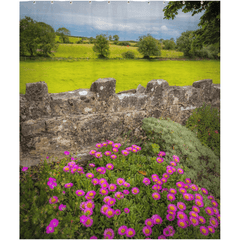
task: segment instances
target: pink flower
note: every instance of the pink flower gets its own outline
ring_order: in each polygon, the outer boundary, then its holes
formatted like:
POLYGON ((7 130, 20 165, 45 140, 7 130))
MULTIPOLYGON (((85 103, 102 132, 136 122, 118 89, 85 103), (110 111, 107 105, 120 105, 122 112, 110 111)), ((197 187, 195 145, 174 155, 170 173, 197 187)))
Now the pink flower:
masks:
POLYGON ((215 217, 211 217, 210 220, 209 220, 211 225, 216 228, 218 227, 218 221, 215 217))
POLYGON ((114 153, 118 152, 118 148, 112 148, 112 150, 114 153))
POLYGON ((104 154, 107 156, 111 155, 111 152, 110 151, 106 151, 104 154))
POLYGON ((145 220, 145 225, 149 227, 153 227, 154 225, 154 220, 150 218, 145 220))
POLYGON ((86 176, 88 178, 93 178, 94 176, 94 174, 92 173, 87 173, 86 176))
POLYGON ((66 209, 66 205, 60 204, 59 206, 59 210, 62 211, 65 209, 66 209))
POLYGON ((110 206, 106 211, 105 215, 109 218, 114 217, 115 213, 115 210, 110 208, 110 206))
POLYGON ((205 188, 201 188, 201 190, 203 194, 208 195, 208 190, 205 188))
POLYGON ((187 228, 188 225, 187 224, 185 220, 183 220, 179 219, 177 223, 179 227, 185 229, 183 228, 187 228))
POLYGON ((102 146, 102 144, 101 143, 97 143, 96 146, 97 148, 101 148, 102 146))
POLYGON ((109 191, 113 192, 116 191, 117 186, 114 184, 110 184, 108 187, 109 191))
POLYGON ((155 193, 152 194, 152 196, 154 199, 155 200, 159 200, 161 198, 160 194, 155 192, 155 193))
POLYGON ((96 236, 92 236, 92 237, 89 238, 91 239, 97 239, 97 237, 96 236))
POLYGON ((109 145, 111 145, 115 143, 112 141, 107 140, 108 144, 109 145))
POLYGON ((124 212, 127 213, 129 213, 130 210, 128 208, 124 208, 124 212))
POLYGON ((90 150, 89 154, 91 155, 95 155, 96 151, 97 150, 90 150))
POLYGON ((151 183, 150 179, 144 177, 143 182, 146 186, 150 184, 151 183))
POLYGON ((58 202, 58 197, 57 196, 53 196, 53 197, 49 199, 49 203, 52 204, 54 204, 58 202))
POLYGON ((91 167, 95 167, 95 164, 94 163, 90 163, 89 166, 91 167))
POLYGON ((97 193, 93 190, 89 191, 88 191, 86 195, 92 197, 94 197, 96 194, 97 193))
POLYGON ((177 165, 176 162, 172 161, 170 161, 170 163, 172 166, 176 166, 177 165))
POLYGON ((28 170, 28 167, 23 167, 22 170, 24 172, 28 170))
POLYGON ((105 236, 106 234, 110 235, 111 239, 115 238, 114 237, 114 233, 113 229, 109 228, 107 229, 105 229, 104 234, 105 236))
POLYGON ((64 152, 65 155, 69 155, 71 153, 67 151, 64 152))
POLYGON ((50 224, 50 225, 46 227, 46 232, 47 234, 55 232, 54 231, 54 226, 50 224))
POLYGON ((183 202, 179 202, 178 201, 177 206, 180 211, 182 211, 186 210, 186 206, 183 202))
POLYGON ((65 188, 69 188, 73 186, 73 183, 68 183, 64 185, 65 188))
POLYGON ((91 227, 93 223, 93 220, 89 217, 86 218, 88 219, 84 222, 83 223, 84 226, 87 227, 91 227))
POLYGON ((109 186, 110 185, 106 182, 102 183, 99 185, 103 188, 108 188, 109 186))
POLYGON ((120 215, 121 213, 122 212, 118 209, 116 209, 115 212, 116 215, 120 215))
POLYGON ((160 156, 161 157, 166 155, 166 153, 162 151, 161 150, 158 154, 158 156, 160 156))
MULTIPOLYGON (((151 219, 153 220, 153 224, 155 225, 156 224, 161 224, 163 220, 162 219, 159 215, 155 214, 157 215, 153 215, 151 219)), ((146 220, 145 223, 146 225, 146 220)))
POLYGON ((113 154, 114 155, 109 156, 113 159, 116 159, 117 157, 117 156, 113 154))
POLYGON ((150 236, 152 232, 152 231, 151 227, 147 226, 145 226, 145 228, 144 226, 142 230, 144 235, 146 236, 150 236))
POLYGON ((191 184, 190 187, 192 191, 198 191, 198 187, 194 184, 191 184))
POLYGON ((85 194, 86 193, 82 190, 77 190, 75 193, 79 196, 84 196, 85 194))
POLYGON ((186 222, 187 218, 187 215, 182 211, 178 211, 177 214, 177 218, 183 220, 185 220, 186 222))
POLYGON ((103 142, 102 145, 103 147, 107 147, 108 143, 107 142, 103 142))
POLYGON ((135 195, 139 193, 139 189, 137 187, 133 187, 135 188, 132 188, 132 193, 135 195))
POLYGON ((158 163, 161 163, 165 160, 163 158, 159 157, 157 157, 156 160, 158 163))
POLYGON ((125 182, 126 181, 122 178, 119 178, 116 180, 118 185, 123 185, 125 182))
POLYGON ((176 215, 174 214, 167 214, 166 216, 167 220, 172 221, 174 220, 176 215))
POLYGON ((207 214, 211 216, 214 215, 214 212, 212 208, 210 207, 206 207, 205 210, 207 214))
POLYGON ((198 218, 201 224, 205 224, 206 222, 205 218, 201 216, 198 216, 198 218))
POLYGON ((167 199, 172 202, 173 201, 176 199, 175 195, 170 193, 168 194, 167 195, 167 199))
POLYGON ((125 156, 127 156, 129 153, 130 152, 126 150, 122 150, 121 153, 125 156))
POLYGON ((101 158, 102 157, 102 153, 100 152, 96 152, 95 155, 96 158, 101 158))
POLYGON ((190 184, 191 183, 191 179, 190 178, 186 178, 185 181, 186 183, 190 184))
POLYGON ((126 195, 130 194, 129 193, 129 191, 127 190, 123 190, 123 193, 126 195))
POLYGON ((110 163, 106 165, 106 168, 110 170, 112 170, 114 167, 115 166, 111 163, 110 163))
POLYGON ((189 219, 192 225, 195 226, 199 225, 199 221, 198 218, 197 218, 190 216, 190 218, 189 219))
POLYGON ((173 188, 170 188, 169 191, 170 192, 168 193, 177 194, 177 190, 173 188))
POLYGON ((163 230, 163 234, 167 237, 168 235, 169 237, 171 233, 169 228, 164 228, 163 230))
POLYGON ((122 192, 116 192, 115 194, 115 198, 120 199, 122 199, 124 196, 122 192))
POLYGON ((132 238, 135 234, 135 230, 132 228, 128 228, 126 232, 126 236, 132 238))
POLYGON ((175 155, 173 155, 173 160, 178 163, 179 161, 179 157, 175 155))
POLYGON ((128 226, 124 226, 124 225, 120 227, 119 226, 118 233, 118 234, 122 236, 123 235, 125 235, 128 228, 126 227, 128 226))
POLYGON ((93 178, 91 182, 92 182, 94 186, 98 184, 99 183, 97 178, 93 178))
POLYGON ((179 174, 183 174, 184 173, 183 169, 179 168, 178 167, 177 171, 179 174))
POLYGON ((173 204, 168 204, 168 209, 175 212, 177 211, 177 207, 173 204))
POLYGON ((203 235, 207 236, 209 232, 207 227, 203 226, 200 227, 200 231, 203 235))
POLYGON ((214 200, 211 201, 211 202, 214 207, 218 207, 218 203, 214 200))
POLYGON ((101 188, 99 191, 100 194, 103 195, 107 195, 108 194, 108 190, 105 188, 101 188))

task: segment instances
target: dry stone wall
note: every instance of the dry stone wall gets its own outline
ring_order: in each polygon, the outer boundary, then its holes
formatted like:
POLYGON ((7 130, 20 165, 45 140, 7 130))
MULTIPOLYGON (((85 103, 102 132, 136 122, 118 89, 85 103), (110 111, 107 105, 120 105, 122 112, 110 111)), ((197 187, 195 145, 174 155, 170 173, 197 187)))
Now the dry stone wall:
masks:
MULTIPOLYGON (((29 167, 36 165, 47 156, 52 156, 55 158, 60 159, 64 157, 64 151, 68 151, 78 158, 78 162, 85 162, 92 159, 92 156, 88 154, 91 149, 97 149, 95 146, 97 143, 118 138, 122 133, 131 130, 137 135, 141 134, 142 119, 150 117, 168 117, 172 120, 181 124, 184 124, 191 114, 194 109, 202 106, 204 102, 209 103, 220 110, 220 85, 212 84, 212 79, 207 79, 195 82, 190 86, 169 86, 168 82, 161 79, 149 81, 146 88, 140 85, 136 89, 115 93, 116 80, 112 78, 105 78, 94 81, 89 89, 79 89, 72 91, 60 93, 48 93, 48 88, 46 82, 26 83, 26 95, 20 94, 20 165, 29 167)), ((120 137, 118 142, 123 141, 120 137)))

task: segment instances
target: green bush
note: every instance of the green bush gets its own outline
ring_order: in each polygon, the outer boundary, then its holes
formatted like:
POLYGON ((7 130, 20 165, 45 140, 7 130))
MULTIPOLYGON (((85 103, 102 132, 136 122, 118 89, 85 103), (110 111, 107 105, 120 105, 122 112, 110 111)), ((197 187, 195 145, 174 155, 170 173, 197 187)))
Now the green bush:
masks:
POLYGON ((132 51, 129 51, 122 53, 123 58, 132 59, 136 58, 135 57, 135 53, 132 51))
POLYGON ((220 197, 220 163, 219 159, 212 150, 202 144, 196 136, 196 134, 184 126, 178 123, 172 121, 168 118, 167 120, 153 118, 151 117, 143 119, 143 123, 142 128, 146 134, 148 142, 141 146, 142 150, 141 152, 143 155, 147 153, 153 156, 157 155, 153 153, 159 150, 157 148, 159 144, 160 151, 166 152, 165 161, 169 163, 173 160, 172 156, 176 155, 180 158, 180 163, 185 174, 191 179, 193 183, 197 184, 199 187, 203 187, 207 189, 209 193, 219 199, 220 197), (150 146, 153 144, 158 144, 156 145, 150 146))
POLYGON ((117 45, 124 46, 130 46, 130 43, 128 42, 118 42, 117 45))
POLYGON ((187 121, 185 126, 189 129, 196 134, 197 137, 201 142, 204 146, 208 147, 214 151, 215 155, 219 157, 220 159, 220 114, 217 108, 214 108, 210 106, 212 105, 207 105, 204 103, 202 107, 195 109, 192 114, 187 121))

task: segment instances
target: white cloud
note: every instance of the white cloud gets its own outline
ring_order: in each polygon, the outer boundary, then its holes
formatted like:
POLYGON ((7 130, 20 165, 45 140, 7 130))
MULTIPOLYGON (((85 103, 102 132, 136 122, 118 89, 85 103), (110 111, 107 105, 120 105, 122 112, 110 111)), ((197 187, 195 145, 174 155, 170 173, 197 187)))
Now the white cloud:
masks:
POLYGON ((164 24, 163 27, 162 25, 160 29, 164 31, 168 31, 168 29, 164 24))

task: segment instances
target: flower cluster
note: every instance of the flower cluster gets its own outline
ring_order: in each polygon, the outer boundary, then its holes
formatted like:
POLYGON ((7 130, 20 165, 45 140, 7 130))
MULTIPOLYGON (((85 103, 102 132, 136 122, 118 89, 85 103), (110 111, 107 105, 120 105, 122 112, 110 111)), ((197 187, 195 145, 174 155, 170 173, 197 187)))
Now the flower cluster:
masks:
MULTIPOLYGON (((121 146, 121 144, 119 143, 115 143, 112 141, 107 140, 107 142, 101 143, 97 143, 96 146, 98 148, 107 147, 109 145, 113 146, 111 151, 105 151, 104 154, 105 156, 109 156, 113 159, 115 159, 118 157, 113 153, 118 153, 121 146)), ((127 148, 123 150, 121 150, 121 154, 125 156, 129 155, 130 151, 131 152, 135 153, 141 150, 141 147, 140 147, 136 145, 132 145, 132 146, 127 148)), ((102 158, 102 152, 98 152, 95 150, 90 150, 89 154, 92 155, 93 155, 97 158, 102 158)), ((110 167, 111 168, 106 167, 109 169, 114 169, 110 167)))
MULTIPOLYGON (((183 169, 176 167, 179 162, 179 157, 174 155, 173 159, 167 167, 165 172, 160 176, 153 174, 148 178, 144 177, 142 183, 147 186, 153 182, 152 191, 153 189, 152 198, 157 201, 162 198, 160 193, 166 192, 167 198, 170 202, 167 207, 167 212, 166 219, 171 222, 176 219, 178 227, 185 229, 192 225, 193 227, 201 225, 199 229, 202 234, 206 236, 210 233, 214 233, 219 224, 220 218, 218 207, 218 203, 213 196, 208 196, 208 199, 211 200, 212 207, 207 206, 204 210, 203 195, 208 195, 208 190, 204 188, 200 188, 196 185, 192 183, 190 178, 186 178, 185 181, 178 181, 175 188, 163 188, 164 185, 173 174, 184 174, 183 169), (185 203, 188 202, 194 203, 190 211, 186 211, 187 207, 185 203), (207 220, 204 218, 201 213, 201 208, 209 216, 207 220), (182 201, 176 201, 176 196, 179 192, 182 196, 182 201), (210 226, 202 226, 208 221, 210 226)), ((131 192, 134 196, 140 193, 139 188, 133 186, 129 192, 126 188, 121 192, 116 188, 130 187, 130 184, 126 182, 124 178, 117 178, 115 183, 108 183, 105 178, 96 178, 93 173, 86 173, 86 178, 91 179, 91 183, 95 186, 100 185, 99 194, 103 196, 103 204, 99 211, 109 219, 122 214, 120 209, 113 209, 117 201, 122 199, 131 192), (108 196, 109 192, 113 192, 113 197, 108 196)), ((80 209, 82 214, 80 217, 80 223, 87 227, 91 227, 93 223, 93 211, 95 207, 94 198, 97 193, 93 189, 85 193, 82 189, 75 190, 75 194, 79 197, 83 197, 87 200, 80 202, 80 209)), ((155 225, 162 224, 163 219, 157 214, 145 220, 145 225, 142 229, 143 234, 148 238, 152 233, 152 229, 155 225)), ((110 156, 113 160, 117 157, 114 153, 118 154, 120 145, 122 144, 107 140, 107 142, 95 144, 98 149, 111 145, 112 150, 103 152, 105 156, 110 156)), ((84 174, 84 169, 76 164, 73 157, 71 160, 63 169, 64 172, 84 174)), ((130 238, 134 237, 136 233, 134 229, 123 225, 118 228, 118 234, 122 236, 124 235, 130 238)), ((164 233, 157 238, 160 239, 166 239, 166 237, 173 237, 175 233, 175 229, 170 225, 162 229, 164 233)), ((58 226, 59 221, 54 218, 46 228, 46 234, 54 233, 54 228, 58 226)), ((115 166, 111 163, 107 163, 105 167, 97 167, 96 170, 99 174, 105 174, 106 170, 113 170, 115 166)), ((142 149, 134 144, 121 152, 125 157, 131 152, 136 152, 142 149)), ((103 234, 104 239, 113 239, 115 235, 113 228, 106 228, 103 234)), ((51 190, 58 185, 56 179, 50 177, 47 183, 51 190)), ((62 199, 52 195, 49 200, 49 204, 57 204, 62 199)), ((165 152, 162 151, 158 153, 157 162, 161 164, 164 160, 165 152)), ((89 153, 97 158, 102 158, 102 153, 92 149, 89 153)), ((65 188, 70 188, 74 185, 72 182, 63 184, 65 188)), ((61 212, 66 209, 66 205, 60 204, 58 208, 61 212)), ((128 208, 123 208, 123 214, 128 214, 131 210, 128 208)), ((90 163, 88 167, 92 168, 96 167, 95 163, 90 163)), ((89 238, 96 239, 96 235, 89 238)), ((64 154, 69 155, 70 153, 66 151, 64 154)), ((28 169, 23 167, 22 172, 28 169)))

